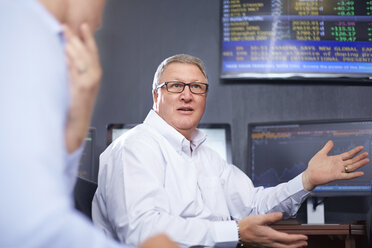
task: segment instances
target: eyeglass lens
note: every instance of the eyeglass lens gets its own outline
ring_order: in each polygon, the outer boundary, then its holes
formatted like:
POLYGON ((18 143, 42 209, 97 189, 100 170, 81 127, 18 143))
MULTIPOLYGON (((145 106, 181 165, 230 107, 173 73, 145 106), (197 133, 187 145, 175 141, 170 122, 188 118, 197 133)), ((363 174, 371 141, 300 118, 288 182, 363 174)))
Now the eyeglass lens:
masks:
POLYGON ((191 92, 197 94, 201 94, 206 93, 207 89, 207 85, 203 83, 191 83, 187 84, 182 82, 168 82, 166 85, 168 91, 174 93, 182 93, 186 85, 188 85, 190 89, 191 92))

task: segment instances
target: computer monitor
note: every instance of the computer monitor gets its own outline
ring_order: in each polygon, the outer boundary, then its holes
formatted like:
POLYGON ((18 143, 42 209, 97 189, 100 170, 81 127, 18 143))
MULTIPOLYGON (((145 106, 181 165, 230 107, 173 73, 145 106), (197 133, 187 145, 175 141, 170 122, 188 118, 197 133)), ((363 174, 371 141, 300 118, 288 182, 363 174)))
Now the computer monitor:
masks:
MULTIPOLYGON (((255 123, 249 124, 249 163, 251 167, 251 177, 255 186, 259 186, 270 187, 289 180, 305 170, 309 161, 324 145, 329 140, 333 140, 335 145, 329 155, 339 154, 359 145, 364 145, 364 150, 371 154, 372 132, 372 120, 328 120, 326 121, 309 121, 287 122, 265 123, 255 123)), ((312 192, 313 196, 323 197, 326 196, 343 196, 368 195, 371 193, 372 177, 372 165, 368 164, 359 170, 364 171, 365 175, 361 177, 351 180, 343 180, 316 187, 312 192)))
POLYGON ((90 181, 94 181, 96 177, 95 176, 95 171, 94 158, 95 152, 94 154, 95 148, 96 130, 94 127, 90 127, 88 131, 88 133, 84 141, 84 148, 81 159, 80 160, 79 167, 78 176, 84 179, 86 179, 90 181))
POLYGON ((107 125, 107 137, 106 142, 107 146, 109 145, 116 139, 129 130, 139 124, 130 124, 116 123, 112 123, 107 125))
MULTIPOLYGON (((205 133, 206 133, 207 137, 206 144, 220 154, 222 158, 224 158, 227 162, 232 163, 231 148, 231 130, 229 124, 220 124, 212 123, 207 124, 203 124, 199 124, 198 128, 205 133)), ((136 126, 138 124, 109 124, 107 127, 107 145, 111 144, 110 143, 130 129, 136 126)))
POLYGON ((214 124, 208 123, 210 124, 200 124, 198 125, 198 129, 205 133, 207 136, 207 140, 206 138, 205 144, 220 154, 221 157, 225 159, 228 163, 232 163, 232 159, 231 138, 231 132, 230 125, 228 124, 220 124, 212 123, 214 124))

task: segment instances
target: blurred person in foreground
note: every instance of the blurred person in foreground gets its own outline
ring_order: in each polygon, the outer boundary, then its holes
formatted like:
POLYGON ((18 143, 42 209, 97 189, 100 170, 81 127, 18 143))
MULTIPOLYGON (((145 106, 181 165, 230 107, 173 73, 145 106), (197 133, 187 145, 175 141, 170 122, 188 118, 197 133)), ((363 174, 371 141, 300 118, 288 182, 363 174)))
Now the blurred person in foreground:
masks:
MULTIPOLYGON (((114 241, 109 239, 73 208, 72 192, 75 182, 84 139, 88 130, 102 74, 96 44, 92 33, 100 26, 105 0, 0 0, 0 133, 1 172, 0 179, 1 208, 0 215, 0 247, 77 247, 124 247, 114 241)), ((160 247, 178 247, 164 235, 159 235, 148 240, 141 246, 145 248, 160 247)))

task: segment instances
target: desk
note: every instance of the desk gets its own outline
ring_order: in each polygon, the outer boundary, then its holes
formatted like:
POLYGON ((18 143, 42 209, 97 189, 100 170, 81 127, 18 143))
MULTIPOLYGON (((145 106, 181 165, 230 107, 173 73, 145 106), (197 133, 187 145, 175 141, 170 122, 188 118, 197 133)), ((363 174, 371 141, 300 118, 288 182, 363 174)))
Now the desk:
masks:
POLYGON ((276 230, 292 234, 304 234, 308 236, 308 248, 356 248, 361 247, 363 239, 366 240, 366 232, 364 224, 339 224, 331 225, 325 224, 327 225, 271 225, 276 230))

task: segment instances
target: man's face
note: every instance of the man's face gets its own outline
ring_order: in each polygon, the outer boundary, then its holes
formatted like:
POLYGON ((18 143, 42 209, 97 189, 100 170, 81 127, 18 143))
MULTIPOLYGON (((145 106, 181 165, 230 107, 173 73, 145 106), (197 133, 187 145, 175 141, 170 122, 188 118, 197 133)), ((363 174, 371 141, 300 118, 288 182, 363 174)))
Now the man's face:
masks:
POLYGON ((80 34, 79 29, 82 23, 87 23, 93 33, 100 27, 102 21, 102 17, 105 4, 107 0, 72 0, 70 2, 70 6, 68 14, 68 18, 69 22, 68 24, 73 30, 76 34, 80 34))
MULTIPOLYGON (((154 104, 155 110, 158 114, 161 117, 170 125, 190 140, 192 132, 195 130, 203 115, 205 108, 207 94, 193 94, 187 85, 182 93, 171 93, 166 90, 166 86, 163 87, 153 92, 154 104)), ((181 81, 185 83, 200 82, 207 83, 207 81, 203 74, 196 65, 186 63, 172 62, 166 67, 160 79, 160 83, 172 81, 181 81)))

